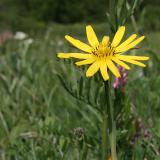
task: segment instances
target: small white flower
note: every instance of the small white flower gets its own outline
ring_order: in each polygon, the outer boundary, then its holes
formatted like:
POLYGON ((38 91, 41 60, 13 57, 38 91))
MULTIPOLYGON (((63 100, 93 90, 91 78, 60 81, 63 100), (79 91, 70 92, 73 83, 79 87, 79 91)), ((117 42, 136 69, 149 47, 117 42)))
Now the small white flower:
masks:
POLYGON ((31 38, 27 38, 29 39, 24 40, 24 44, 29 45, 33 43, 33 39, 31 38))
POLYGON ((18 31, 20 32, 16 32, 16 34, 14 36, 15 39, 18 40, 24 40, 28 35, 26 33, 22 32, 18 31))

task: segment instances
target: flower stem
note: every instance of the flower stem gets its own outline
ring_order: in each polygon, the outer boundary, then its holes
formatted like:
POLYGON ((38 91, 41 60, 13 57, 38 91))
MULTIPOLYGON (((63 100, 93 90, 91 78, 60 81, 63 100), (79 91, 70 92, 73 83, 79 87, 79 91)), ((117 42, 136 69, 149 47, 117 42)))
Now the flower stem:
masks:
MULTIPOLYGON (((111 96, 111 92, 110 83, 112 81, 106 81, 105 84, 105 91, 107 102, 107 109, 109 128, 109 139, 110 143, 111 153, 112 160, 117 160, 116 143, 116 121, 114 119, 114 106, 112 106, 111 96)), ((110 13, 113 25, 114 24, 115 24, 114 31, 112 30, 113 35, 114 34, 118 27, 117 10, 116 5, 118 1, 116 0, 109 0, 109 5, 110 13)))
MULTIPOLYGON (((116 123, 114 119, 114 108, 112 107, 111 98, 111 94, 110 81, 106 81, 105 84, 105 92, 106 96, 107 110, 106 108, 105 113, 107 118, 106 120, 108 123, 109 135, 109 139, 110 143, 111 151, 112 160, 117 160, 116 145, 116 123)), ((107 136, 107 128, 106 130, 106 138, 107 136)))
POLYGON ((107 144, 107 141, 109 145, 109 141, 108 137, 109 137, 107 133, 108 133, 107 128, 108 130, 107 123, 108 123, 107 120, 107 113, 106 115, 104 111, 103 116, 102 131, 102 160, 106 160, 106 157, 108 157, 108 148, 109 148, 107 144))

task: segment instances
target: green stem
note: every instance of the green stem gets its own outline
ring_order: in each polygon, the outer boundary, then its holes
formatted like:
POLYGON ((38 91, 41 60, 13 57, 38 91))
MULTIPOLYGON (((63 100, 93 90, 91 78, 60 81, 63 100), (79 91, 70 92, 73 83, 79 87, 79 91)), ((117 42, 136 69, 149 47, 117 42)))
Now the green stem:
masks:
POLYGON ((117 156, 116 147, 116 130, 115 125, 113 125, 112 130, 112 132, 110 134, 110 140, 111 148, 111 152, 112 160, 117 160, 117 156))
MULTIPOLYGON (((114 119, 114 106, 112 106, 111 95, 111 91, 110 82, 112 81, 108 81, 106 82, 105 83, 105 91, 107 103, 107 113, 106 113, 108 116, 108 120, 109 134, 110 146, 111 150, 111 154, 112 160, 117 160, 116 143, 116 123, 114 119)), ((118 2, 118 0, 109 0, 110 15, 112 20, 112 25, 113 23, 115 27, 113 31, 112 29, 112 34, 114 34, 115 33, 117 29, 119 24, 118 25, 117 10, 116 6, 118 2)))
POLYGON ((106 139, 108 139, 108 135, 107 132, 108 134, 107 128, 108 130, 107 123, 107 115, 104 111, 103 116, 102 131, 102 160, 106 160, 106 157, 108 157, 108 148, 109 148, 107 144, 107 140, 108 142, 109 145, 109 140, 106 139))
POLYGON ((112 160, 117 160, 116 144, 116 123, 114 119, 114 109, 111 102, 111 90, 109 82, 111 81, 107 81, 106 83, 105 81, 105 90, 107 105, 106 115, 109 115, 107 116, 108 118, 108 122, 109 132, 109 136, 111 151, 112 160))

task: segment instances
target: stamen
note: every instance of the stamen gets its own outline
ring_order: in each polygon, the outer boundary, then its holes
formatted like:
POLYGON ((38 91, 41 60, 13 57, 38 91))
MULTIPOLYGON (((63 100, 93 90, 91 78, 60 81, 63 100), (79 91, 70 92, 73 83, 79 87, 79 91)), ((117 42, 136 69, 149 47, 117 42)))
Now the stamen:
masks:
POLYGON ((111 44, 110 42, 108 46, 107 46, 100 43, 98 46, 94 46, 96 47, 92 49, 92 54, 98 58, 107 58, 111 56, 115 55, 115 48, 111 46, 111 44))

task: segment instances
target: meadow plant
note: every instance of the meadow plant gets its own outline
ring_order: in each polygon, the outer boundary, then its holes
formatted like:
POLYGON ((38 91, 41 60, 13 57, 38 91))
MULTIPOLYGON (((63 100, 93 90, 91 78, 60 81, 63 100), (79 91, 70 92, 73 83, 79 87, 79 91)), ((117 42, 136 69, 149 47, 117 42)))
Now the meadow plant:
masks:
MULTIPOLYGON (((160 101, 159 96, 160 76, 159 72, 160 68, 159 44, 160 38, 160 34, 152 30, 149 34, 143 30, 146 26, 140 20, 147 17, 141 17, 140 13, 145 7, 141 4, 143 0, 110 0, 107 12, 107 23, 87 25, 86 30, 88 42, 84 43, 85 39, 84 34, 84 28, 82 24, 51 24, 46 26, 48 30, 44 33, 32 32, 18 33, 16 38, 13 34, 0 34, 0 98, 0 160, 117 160, 160 160, 160 124, 159 112, 160 101), (138 33, 146 33, 145 44, 139 43, 145 38, 138 33), (76 39, 68 35, 69 34, 79 37, 76 39), (134 14, 136 10, 140 10, 139 14, 134 14), (61 37, 65 35, 66 41, 61 37), (83 50, 78 52, 77 48, 83 50), (147 61, 150 57, 151 61, 147 61)), ((65 1, 68 5, 72 2, 65 1)), ((88 5, 91 9, 93 5, 88 5)), ((94 14, 98 8, 95 4, 96 8, 94 14)), ((78 10, 75 8, 74 13, 78 10)), ((84 13, 87 9, 83 9, 84 13)))
MULTIPOLYGON (((98 151, 101 152, 101 159, 105 160, 111 156, 112 160, 116 160, 119 159, 117 155, 117 138, 118 134, 117 129, 117 118, 116 113, 120 112, 120 109, 123 109, 123 106, 113 106, 117 103, 114 103, 113 96, 117 99, 116 94, 114 96, 113 88, 120 89, 124 88, 128 80, 126 71, 123 69, 130 70, 130 66, 126 62, 142 67, 145 67, 146 65, 140 61, 145 61, 149 59, 149 57, 145 56, 126 55, 126 51, 127 52, 132 49, 132 50, 144 39, 144 35, 137 38, 137 34, 133 34, 121 43, 123 36, 124 38, 125 29, 126 27, 124 25, 127 19, 132 16, 137 5, 138 1, 134 0, 130 7, 127 1, 120 1, 110 0, 110 10, 108 14, 107 12, 108 21, 110 25, 111 32, 111 36, 103 36, 102 40, 99 41, 91 25, 86 26, 86 32, 89 45, 68 35, 65 36, 65 39, 75 47, 81 50, 82 52, 75 51, 71 53, 58 53, 58 57, 61 59, 68 59, 72 58, 80 60, 75 63, 78 66, 83 66, 90 65, 86 72, 86 77, 92 77, 99 73, 99 82, 94 82, 99 84, 99 89, 101 86, 104 93, 104 97, 100 99, 105 103, 100 103, 99 109, 101 120, 101 149, 98 151), (112 77, 111 72, 116 78, 112 88, 112 77), (123 13, 125 10, 127 13, 125 16, 123 13), (119 65, 115 67, 115 63, 119 65), (100 85, 100 81, 104 83, 100 85)), ((85 79, 82 75, 82 81, 84 84, 85 79)), ((82 86, 80 83, 79 90, 82 90, 82 86)), ((95 96, 93 101, 97 101, 95 96)), ((91 88, 97 87, 92 85, 91 88)), ((118 148, 118 152, 120 152, 120 148, 118 148)), ((122 93, 120 96, 124 96, 122 93)), ((121 115, 119 118, 122 119, 121 115)))

